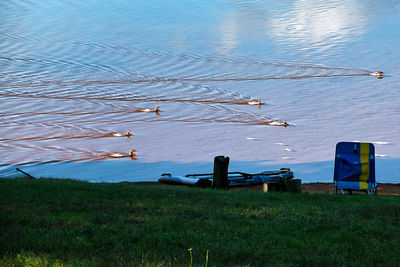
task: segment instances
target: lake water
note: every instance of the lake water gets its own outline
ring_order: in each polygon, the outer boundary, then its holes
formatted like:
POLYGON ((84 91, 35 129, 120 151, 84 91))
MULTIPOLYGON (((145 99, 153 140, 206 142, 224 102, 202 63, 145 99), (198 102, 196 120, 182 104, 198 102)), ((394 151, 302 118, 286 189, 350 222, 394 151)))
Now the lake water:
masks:
POLYGON ((163 171, 179 175, 212 171, 214 155, 230 156, 230 171, 256 172, 284 167, 292 168, 296 176, 306 182, 330 182, 333 175, 333 163, 336 143, 342 141, 365 141, 375 143, 377 178, 379 182, 400 182, 400 1, 363 1, 359 0, 315 1, 263 1, 259 0, 237 1, 105 1, 93 0, 71 1, 3 0, 0 4, 0 175, 6 176, 18 167, 38 177, 61 177, 105 182, 155 180, 163 171), (110 153, 127 151, 135 149, 134 157, 110 158, 110 153), (123 132, 132 130, 132 137, 113 137, 112 133, 123 132), (384 71, 384 79, 379 79, 368 74, 377 71, 384 71), (248 105, 249 101, 261 99, 266 103, 260 106, 248 105), (159 112, 143 112, 157 106, 161 107, 159 112))

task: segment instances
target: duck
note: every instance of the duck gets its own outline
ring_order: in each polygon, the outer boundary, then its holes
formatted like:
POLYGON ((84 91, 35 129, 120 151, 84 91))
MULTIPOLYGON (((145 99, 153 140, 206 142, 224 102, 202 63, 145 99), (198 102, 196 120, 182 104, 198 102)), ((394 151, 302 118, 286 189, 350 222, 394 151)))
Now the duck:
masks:
POLYGON ((148 108, 140 109, 139 108, 139 112, 156 112, 156 113, 160 111, 160 107, 158 106, 157 106, 153 109, 148 108))
POLYGON ((251 100, 246 103, 249 105, 260 105, 264 104, 263 100, 261 99, 257 99, 259 100, 251 100))
POLYGON ((269 124, 267 125, 274 126, 282 126, 286 127, 290 125, 285 121, 271 121, 267 123, 269 124))
POLYGON ((381 71, 375 71, 377 72, 372 72, 368 74, 375 77, 382 77, 383 76, 383 72, 381 71))
POLYGON ((134 152, 137 150, 132 149, 128 152, 130 153, 125 153, 121 152, 113 153, 108 154, 109 157, 116 158, 131 157, 132 157, 136 154, 134 152))
POLYGON ((129 130, 128 130, 124 133, 122 132, 112 133, 112 136, 117 137, 128 137, 132 136, 132 132, 129 130))

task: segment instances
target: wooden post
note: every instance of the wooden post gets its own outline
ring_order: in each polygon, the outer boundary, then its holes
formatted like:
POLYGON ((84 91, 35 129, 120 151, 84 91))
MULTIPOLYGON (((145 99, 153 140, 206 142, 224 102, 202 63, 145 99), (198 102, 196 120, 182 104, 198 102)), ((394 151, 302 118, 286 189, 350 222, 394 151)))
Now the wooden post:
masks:
POLYGON ((263 183, 263 192, 276 191, 291 192, 293 193, 302 192, 301 187, 301 179, 285 179, 285 180, 277 182, 267 182, 263 183))
POLYGON ((267 182, 266 182, 264 183, 263 184, 263 192, 267 192, 271 190, 270 189, 267 182))
POLYGON ((301 179, 293 179, 286 181, 286 191, 288 192, 297 193, 302 192, 301 187, 301 179))
POLYGON ((227 189, 228 187, 228 173, 229 157, 220 156, 216 156, 214 159, 213 183, 213 188, 222 189, 227 189))
POLYGON ((283 189, 283 184, 280 182, 266 182, 264 183, 263 184, 263 192, 279 191, 283 191, 284 187, 283 189))

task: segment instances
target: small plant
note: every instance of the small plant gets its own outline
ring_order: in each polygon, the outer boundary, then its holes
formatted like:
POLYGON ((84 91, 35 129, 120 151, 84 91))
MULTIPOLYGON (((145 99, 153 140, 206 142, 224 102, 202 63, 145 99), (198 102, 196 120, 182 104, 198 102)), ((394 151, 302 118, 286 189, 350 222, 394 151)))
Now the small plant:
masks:
MULTIPOLYGON (((193 261, 192 248, 190 248, 188 249, 190 256, 190 265, 188 266, 192 267, 193 265, 193 261)), ((208 250, 207 248, 206 255, 206 259, 204 267, 207 267, 208 265, 208 250)))
POLYGON ((192 267, 193 265, 193 259, 192 252, 192 248, 190 248, 188 249, 190 256, 190 265, 188 266, 192 267))

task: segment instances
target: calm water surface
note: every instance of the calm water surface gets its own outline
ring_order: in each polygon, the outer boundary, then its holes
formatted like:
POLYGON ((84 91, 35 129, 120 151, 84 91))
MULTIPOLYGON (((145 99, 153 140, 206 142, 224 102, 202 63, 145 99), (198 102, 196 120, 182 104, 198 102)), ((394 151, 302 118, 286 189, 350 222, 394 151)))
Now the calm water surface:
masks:
POLYGON ((226 155, 231 158, 230 170, 254 172, 290 166, 297 176, 305 181, 331 181, 335 144, 340 141, 372 141, 376 148, 378 181, 400 183, 400 69, 400 1, 299 1, 156 1, 101 1, 95 0, 71 1, 3 0, 0 4, 0 176, 6 176, 18 166, 36 176, 68 177, 92 181, 155 180, 163 171, 178 174, 212 171, 213 156, 226 155), (114 159, 109 154, 117 152, 126 153, 131 149, 136 149, 133 157, 114 159), (381 80, 368 74, 375 71, 385 71, 385 77, 381 80), (114 137, 113 133, 123 132, 132 130, 132 137, 114 137), (263 99, 264 105, 249 105, 249 101, 263 99), (157 106, 161 107, 159 112, 144 112, 157 106), (285 121, 291 126, 283 127, 285 121))

